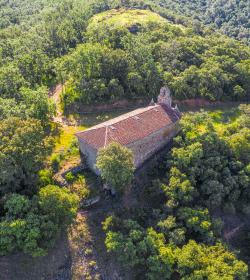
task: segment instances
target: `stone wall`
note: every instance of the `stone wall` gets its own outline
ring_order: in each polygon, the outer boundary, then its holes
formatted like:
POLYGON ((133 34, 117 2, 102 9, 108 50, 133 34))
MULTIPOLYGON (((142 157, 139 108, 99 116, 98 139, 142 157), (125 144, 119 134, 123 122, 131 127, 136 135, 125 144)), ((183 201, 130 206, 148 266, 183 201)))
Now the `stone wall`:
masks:
POLYGON ((89 145, 87 144, 82 140, 78 138, 79 145, 80 149, 80 152, 85 156, 87 163, 89 167, 95 174, 100 175, 100 174, 99 170, 95 167, 97 154, 97 151, 89 145))
POLYGON ((154 133, 144 138, 143 140, 132 143, 130 145, 126 146, 133 151, 135 163, 136 168, 140 166, 148 159, 154 154, 168 144, 171 139, 179 132, 179 126, 178 121, 177 123, 169 125, 154 133))
POLYGON ((101 112, 99 113, 108 112, 114 112, 112 111, 117 110, 132 109, 130 110, 147 106, 151 100, 147 100, 140 98, 136 99, 132 99, 132 100, 125 99, 119 100, 115 102, 110 103, 98 104, 94 104, 84 105, 81 103, 74 103, 67 107, 65 113, 68 114, 74 113, 83 114, 101 112))

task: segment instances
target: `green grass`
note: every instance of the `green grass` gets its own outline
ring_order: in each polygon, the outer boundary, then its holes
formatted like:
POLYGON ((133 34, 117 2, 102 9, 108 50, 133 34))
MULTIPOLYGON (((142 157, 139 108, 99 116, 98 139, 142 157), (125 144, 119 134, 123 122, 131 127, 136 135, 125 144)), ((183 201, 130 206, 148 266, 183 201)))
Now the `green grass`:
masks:
POLYGON ((136 10, 117 9, 119 10, 114 9, 112 10, 106 11, 96 15, 92 18, 89 24, 89 28, 95 27, 104 22, 109 25, 114 26, 118 26, 129 27, 136 24, 145 25, 146 25, 151 22, 157 23, 159 24, 163 23, 167 23, 168 21, 159 15, 148 10, 136 10))
POLYGON ((123 110, 115 110, 110 112, 98 113, 79 114, 75 114, 71 116, 73 118, 79 120, 77 121, 83 124, 83 128, 88 128, 103 122, 121 115, 131 111, 134 109, 125 109, 123 110))
POLYGON ((48 159, 48 162, 50 166, 55 158, 59 159, 60 163, 60 168, 58 169, 61 169, 67 166, 70 167, 70 165, 74 165, 78 163, 80 159, 78 146, 77 143, 77 139, 75 135, 76 132, 86 129, 86 127, 82 126, 64 126, 59 128, 57 135, 54 137, 55 143, 52 153, 48 159))
POLYGON ((55 142, 54 153, 56 153, 68 148, 69 148, 74 140, 75 138, 76 140, 75 133, 77 132, 86 129, 86 127, 84 126, 75 126, 77 127, 71 126, 65 126, 61 128, 59 133, 55 138, 55 142))

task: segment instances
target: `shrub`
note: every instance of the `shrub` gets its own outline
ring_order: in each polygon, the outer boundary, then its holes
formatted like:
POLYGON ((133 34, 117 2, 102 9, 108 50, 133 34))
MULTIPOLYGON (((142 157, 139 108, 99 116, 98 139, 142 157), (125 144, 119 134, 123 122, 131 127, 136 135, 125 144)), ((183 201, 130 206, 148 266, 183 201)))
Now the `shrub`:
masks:
POLYGON ((58 172, 60 165, 60 157, 57 155, 53 155, 51 161, 51 165, 54 172, 58 172))
POLYGON ((84 177, 80 175, 79 174, 73 184, 71 184, 70 188, 71 192, 77 194, 77 195, 81 201, 85 199, 90 195, 90 191, 87 185, 84 177))
POLYGON ((52 179, 53 174, 52 174, 51 170, 47 169, 42 169, 41 171, 40 169, 39 176, 39 184, 42 188, 43 187, 45 186, 53 183, 53 177, 52 179))
POLYGON ((7 200, 5 204, 5 210, 7 211, 3 221, 0 224, 0 255, 4 255, 12 252, 18 250, 31 255, 35 257, 45 255, 48 249, 53 245, 56 238, 61 231, 71 224, 76 214, 79 202, 77 195, 71 193, 67 189, 49 185, 49 186, 43 188, 39 191, 38 196, 34 196, 30 201, 26 196, 15 194, 11 195, 7 200))
POLYGON ((72 172, 68 172, 65 176, 65 179, 70 183, 72 183, 74 181, 75 177, 72 172))

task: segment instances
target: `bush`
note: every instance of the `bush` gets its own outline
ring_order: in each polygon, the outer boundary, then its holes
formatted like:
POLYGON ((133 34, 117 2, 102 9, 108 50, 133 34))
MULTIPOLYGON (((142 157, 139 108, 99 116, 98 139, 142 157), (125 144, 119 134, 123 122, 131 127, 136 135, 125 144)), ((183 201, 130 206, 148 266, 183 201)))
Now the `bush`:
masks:
POLYGON ((58 172, 60 167, 60 161, 61 161, 59 156, 57 155, 53 155, 51 161, 51 165, 54 172, 58 172))
POLYGON ((42 169, 44 170, 40 170, 39 175, 39 185, 42 187, 46 186, 53 183, 53 177, 52 179, 53 174, 52 174, 51 170, 47 169, 42 169))
POLYGON ((61 231, 71 224, 76 214, 79 202, 78 196, 69 192, 67 189, 49 185, 49 186, 43 188, 39 191, 38 196, 34 196, 30 201, 26 196, 15 194, 11 195, 6 201, 5 206, 6 214, 3 221, 0 224, 0 254, 5 255, 14 251, 18 250, 33 256, 41 256, 46 254, 48 249, 53 245, 56 238, 61 231))
POLYGON ((71 192, 76 194, 79 198, 81 200, 87 199, 90 194, 90 191, 87 185, 84 177, 80 175, 78 175, 75 181, 70 187, 71 192))
POLYGON ((65 176, 65 179, 68 181, 66 182, 72 183, 74 181, 75 177, 72 172, 68 172, 65 176))
POLYGON ((52 185, 48 185, 39 191, 39 206, 44 214, 48 215, 49 219, 54 222, 61 227, 69 225, 73 220, 76 214, 77 209, 79 205, 79 199, 77 195, 72 193, 66 188, 61 188, 57 186, 52 185))

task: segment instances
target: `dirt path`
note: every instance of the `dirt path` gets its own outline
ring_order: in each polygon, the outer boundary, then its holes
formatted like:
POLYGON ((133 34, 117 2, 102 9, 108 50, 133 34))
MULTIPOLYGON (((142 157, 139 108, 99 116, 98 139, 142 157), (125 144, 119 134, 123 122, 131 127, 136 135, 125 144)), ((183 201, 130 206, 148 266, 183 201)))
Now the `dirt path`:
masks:
POLYGON ((62 115, 63 115, 60 109, 60 94, 61 94, 63 89, 63 85, 61 84, 59 84, 54 87, 55 88, 50 89, 49 93, 48 94, 50 99, 55 103, 56 109, 56 114, 53 118, 53 121, 58 123, 63 124, 63 120, 62 115))
POLYGON ((56 109, 56 114, 53 118, 53 122, 58 123, 63 126, 73 126, 78 125, 73 121, 68 120, 64 115, 63 117, 63 113, 60 107, 60 96, 63 90, 63 85, 61 84, 59 84, 54 87, 55 88, 50 89, 49 93, 48 94, 50 99, 55 103, 56 109))
POLYGON ((132 280, 133 278, 130 271, 126 271, 121 268, 120 265, 112 255, 108 254, 105 247, 105 234, 102 228, 102 223, 107 214, 111 212, 119 206, 116 205, 121 203, 108 198, 108 200, 103 197, 100 202, 91 209, 79 211, 77 217, 75 224, 73 225, 69 236, 71 252, 72 264, 71 270, 72 274, 72 279, 77 280, 84 280, 88 279, 95 280, 132 280))

